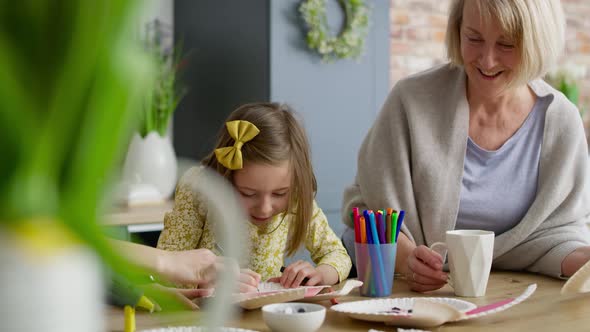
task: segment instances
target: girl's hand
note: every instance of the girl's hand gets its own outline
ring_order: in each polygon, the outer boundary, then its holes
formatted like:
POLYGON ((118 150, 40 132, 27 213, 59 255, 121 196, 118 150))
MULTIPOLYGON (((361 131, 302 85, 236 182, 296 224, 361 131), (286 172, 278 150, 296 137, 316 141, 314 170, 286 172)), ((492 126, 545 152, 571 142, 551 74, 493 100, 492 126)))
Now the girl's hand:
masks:
POLYGON ((238 278, 239 292, 241 293, 258 292, 258 285, 262 277, 257 273, 249 269, 241 269, 239 279, 238 278))
POLYGON ((288 288, 293 288, 302 285, 305 278, 309 279, 304 283, 307 286, 312 286, 320 284, 323 284, 323 277, 321 272, 317 269, 310 263, 306 261, 300 260, 296 262, 291 264, 285 268, 283 273, 281 277, 278 277, 269 279, 270 282, 279 282, 283 287, 288 288))
POLYGON ((443 259, 441 255, 427 247, 423 245, 421 245, 412 250, 407 260, 407 268, 405 272, 406 278, 411 290, 422 292, 430 291, 438 289, 444 286, 447 281, 447 273, 442 271, 443 263, 443 259))

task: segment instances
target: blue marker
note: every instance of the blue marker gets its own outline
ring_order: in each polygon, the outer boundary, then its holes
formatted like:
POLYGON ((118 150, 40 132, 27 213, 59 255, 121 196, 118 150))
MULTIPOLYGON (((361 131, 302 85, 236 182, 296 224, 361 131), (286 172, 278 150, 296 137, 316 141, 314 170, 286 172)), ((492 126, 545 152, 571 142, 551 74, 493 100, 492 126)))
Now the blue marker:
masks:
POLYGON ((398 236, 401 229, 402 223, 405 215, 405 211, 403 210, 402 209, 399 213, 397 225, 396 232, 395 240, 397 243, 398 236))
POLYGON ((379 278, 380 279, 378 283, 381 287, 382 293, 387 283, 385 279, 385 271, 382 257, 379 245, 379 237, 378 237, 374 213, 369 213, 370 219, 371 233, 376 245, 375 249, 380 270, 378 274, 379 278))
POLYGON ((369 210, 365 210, 364 209, 363 214, 365 218, 366 232, 367 240, 367 244, 371 244, 375 243, 373 241, 370 224, 370 217, 369 210))

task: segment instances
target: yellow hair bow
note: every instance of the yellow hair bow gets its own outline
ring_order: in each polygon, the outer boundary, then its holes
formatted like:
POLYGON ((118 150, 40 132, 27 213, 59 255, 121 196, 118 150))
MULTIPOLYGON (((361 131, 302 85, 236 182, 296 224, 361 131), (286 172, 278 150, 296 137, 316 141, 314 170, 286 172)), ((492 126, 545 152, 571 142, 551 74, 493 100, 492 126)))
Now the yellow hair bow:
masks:
POLYGON ((258 135, 260 131, 253 123, 243 120, 227 121, 226 126, 229 134, 235 141, 233 146, 215 149, 215 154, 219 163, 231 170, 241 169, 243 166, 243 159, 241 149, 244 143, 248 142, 258 135))

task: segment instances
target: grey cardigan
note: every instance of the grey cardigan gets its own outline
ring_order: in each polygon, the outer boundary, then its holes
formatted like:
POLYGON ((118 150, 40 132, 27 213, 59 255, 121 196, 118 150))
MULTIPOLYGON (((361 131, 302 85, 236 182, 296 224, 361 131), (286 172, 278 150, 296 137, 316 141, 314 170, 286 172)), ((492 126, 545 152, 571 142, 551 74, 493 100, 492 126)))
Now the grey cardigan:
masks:
MULTIPOLYGON (((358 157, 358 167, 355 183, 345 190, 343 200, 343 222, 352 228, 352 223, 347 217, 352 207, 375 209, 389 207, 407 210, 402 231, 418 245, 444 241, 445 231, 454 229, 458 212, 463 166, 468 136, 469 109, 465 93, 465 73, 461 67, 454 67, 447 64, 399 81, 389 95, 378 117, 363 142, 358 157)), ((590 233, 585 225, 590 219, 590 194, 588 188, 588 150, 583 127, 578 111, 563 95, 541 80, 535 80, 528 84, 537 96, 554 95, 547 109, 539 169, 537 195, 521 222, 495 239, 493 267, 497 269, 526 270, 556 277, 561 275, 561 261, 576 248, 590 244, 590 233)))

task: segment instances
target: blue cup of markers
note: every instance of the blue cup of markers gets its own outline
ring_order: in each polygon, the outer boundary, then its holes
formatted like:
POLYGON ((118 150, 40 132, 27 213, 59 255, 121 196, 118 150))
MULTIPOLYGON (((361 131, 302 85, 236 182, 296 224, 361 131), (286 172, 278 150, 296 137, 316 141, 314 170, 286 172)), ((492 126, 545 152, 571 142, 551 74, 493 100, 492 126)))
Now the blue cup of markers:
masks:
POLYGON ((397 243, 372 244, 364 243, 355 243, 355 251, 356 265, 358 280, 362 281, 363 285, 360 290, 360 295, 370 297, 386 297, 391 295, 394 278, 397 243))

